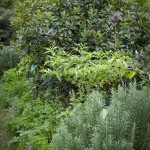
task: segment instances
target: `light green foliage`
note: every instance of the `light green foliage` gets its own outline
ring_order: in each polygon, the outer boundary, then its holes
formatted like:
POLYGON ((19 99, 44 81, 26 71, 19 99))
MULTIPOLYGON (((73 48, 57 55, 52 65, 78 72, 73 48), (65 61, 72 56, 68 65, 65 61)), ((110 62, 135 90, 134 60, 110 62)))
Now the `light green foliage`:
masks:
POLYGON ((150 116, 149 112, 150 104, 150 97, 149 93, 150 89, 146 87, 140 90, 136 90, 136 85, 130 85, 130 89, 124 89, 126 88, 119 87, 118 91, 114 91, 112 95, 112 103, 107 110, 106 109, 107 113, 104 118, 103 109, 104 101, 99 93, 94 91, 90 94, 87 100, 83 106, 83 104, 77 105, 74 109, 70 117, 65 118, 57 132, 53 137, 51 145, 51 150, 95 150, 134 150, 132 149, 141 150, 148 150, 150 147, 150 116))
POLYGON ((133 71, 136 66, 136 64, 133 59, 128 56, 123 56, 120 54, 116 52, 117 53, 107 52, 89 52, 87 51, 87 47, 84 45, 80 44, 75 47, 72 48, 72 52, 70 53, 65 52, 65 50, 57 47, 47 48, 46 55, 47 53, 47 59, 45 63, 45 66, 49 69, 42 70, 44 71, 46 76, 51 76, 61 82, 64 81, 68 82, 77 87, 80 89, 85 89, 86 91, 93 88, 99 89, 102 88, 107 88, 107 86, 112 87, 117 87, 119 83, 123 83, 125 79, 128 80, 132 79, 140 70, 136 69, 134 73, 133 71))
POLYGON ((26 92, 30 91, 32 87, 30 82, 26 82, 26 81, 25 77, 22 77, 22 75, 17 73, 16 69, 12 69, 10 70, 5 72, 5 74, 4 74, 2 79, 1 80, 0 96, 1 102, 0 104, 4 106, 2 106, 3 108, 6 107, 11 106, 11 102, 12 102, 16 99, 22 97, 26 92))
MULTIPOLYGON (((130 117, 130 121, 131 123, 135 122, 135 127, 134 144, 134 148, 137 150, 142 150, 140 149, 146 150, 150 149, 150 115, 149 111, 150 105, 150 88, 148 87, 143 87, 142 89, 138 90, 136 88, 137 85, 134 82, 133 86, 131 83, 129 89, 130 90, 120 87, 119 86, 119 90, 117 92, 113 91, 112 94, 112 100, 121 102, 121 107, 128 112, 129 112, 130 117)), ((115 110, 115 107, 114 108, 115 110)))
POLYGON ((57 117, 62 110, 61 106, 57 101, 53 102, 49 102, 52 100, 48 99, 42 100, 33 95, 36 93, 31 92, 34 87, 34 85, 31 79, 26 80, 26 78, 22 75, 17 73, 15 69, 14 70, 10 70, 6 72, 5 73, 3 78, 2 78, 0 90, 0 98, 1 100, 0 105, 2 109, 7 108, 9 108, 9 111, 10 117, 8 121, 7 129, 12 133, 13 133, 14 137, 11 141, 11 143, 17 143, 18 147, 18 150, 32 149, 33 150, 44 150, 48 149, 48 144, 51 140, 51 137, 57 127, 58 124, 60 119, 58 118, 57 117))
MULTIPOLYGON (((54 133, 59 121, 59 119, 57 119, 57 117, 61 110, 59 105, 56 103, 47 103, 43 102, 40 100, 30 100, 29 102, 23 102, 23 98, 20 100, 16 101, 16 109, 15 116, 12 120, 10 124, 14 131, 15 129, 19 135, 19 136, 14 137, 11 141, 13 143, 17 142, 18 144, 18 150, 30 149, 35 150, 47 150, 48 148, 48 144, 51 140, 51 137, 53 133, 54 133)), ((26 98, 24 99, 27 101, 26 98)))

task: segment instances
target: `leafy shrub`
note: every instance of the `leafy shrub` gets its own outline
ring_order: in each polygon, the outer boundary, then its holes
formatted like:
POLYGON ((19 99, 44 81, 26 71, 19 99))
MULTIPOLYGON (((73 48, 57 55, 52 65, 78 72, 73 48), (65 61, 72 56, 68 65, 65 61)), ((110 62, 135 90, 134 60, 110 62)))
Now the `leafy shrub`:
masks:
POLYGON ((44 150, 48 149, 48 144, 51 140, 51 137, 58 125, 60 119, 56 117, 59 115, 62 110, 62 108, 60 104, 56 101, 54 102, 49 99, 44 99, 42 100, 36 96, 35 97, 35 93, 31 92, 34 87, 34 83, 31 79, 26 80, 26 78, 22 75, 17 73, 15 68, 12 70, 6 71, 3 77, 1 82, 0 93, 0 98, 1 100, 0 105, 2 109, 7 108, 9 109, 10 117, 8 121, 8 123, 7 128, 9 132, 13 133, 14 138, 11 141, 11 143, 17 143, 18 145, 18 149, 21 150, 27 149, 44 150))
POLYGON ((16 69, 11 69, 7 71, 4 74, 2 79, 1 80, 0 95, 1 103, 0 103, 2 108, 8 108, 14 100, 21 97, 27 92, 31 90, 32 86, 31 82, 26 82, 26 78, 22 76, 23 75, 17 73, 16 69))
POLYGON ((28 53, 32 53, 37 49, 31 50, 33 49, 26 44, 29 44, 34 47, 37 43, 40 47, 41 42, 48 41, 53 44, 64 47, 69 49, 77 43, 88 43, 88 47, 91 51, 95 50, 99 50, 106 49, 111 50, 111 46, 114 42, 113 36, 114 30, 108 22, 110 16, 112 11, 118 11, 120 10, 123 14, 123 20, 118 26, 118 34, 121 45, 127 47, 131 50, 135 50, 135 46, 141 46, 145 47, 148 42, 144 37, 149 34, 148 25, 149 20, 148 13, 149 15, 148 8, 145 4, 143 7, 131 1, 98 1, 96 0, 91 2, 87 1, 78 1, 80 0, 72 1, 73 0, 67 1, 50 1, 44 0, 43 2, 37 1, 32 5, 33 1, 28 1, 20 3, 16 8, 17 13, 12 22, 17 29, 18 36, 22 34, 23 38, 18 38, 21 45, 27 48, 28 46, 28 53), (140 20, 138 24, 136 20, 140 20), (25 19, 21 19, 20 16, 24 18, 25 19), (30 10, 28 7, 30 4, 30 10), (145 42, 143 43, 139 41, 145 42))
POLYGON ((93 91, 89 96, 85 104, 81 104, 75 107, 73 111, 69 117, 65 118, 57 132, 53 137, 51 145, 51 150, 78 150, 76 149, 91 150, 134 150, 132 149, 141 150, 141 149, 148 150, 150 147, 150 116, 149 112, 150 104, 150 97, 149 93, 150 89, 147 87, 142 88, 144 89, 138 90, 136 88, 136 84, 130 85, 130 89, 119 87, 118 91, 113 91, 112 96, 112 103, 108 109, 103 109, 104 102, 101 96, 98 92, 93 91))
POLYGON ((0 51, 0 76, 4 73, 2 72, 12 68, 16 67, 16 66, 19 61, 19 55, 15 49, 13 47, 9 46, 3 46, 3 47, 0 51))
MULTIPOLYGON (((74 48, 78 44, 86 45, 86 52, 88 52, 87 57, 91 57, 90 55, 106 52, 106 57, 108 52, 118 52, 121 58, 125 59, 124 55, 143 61, 140 69, 145 72, 144 66, 145 60, 140 58, 139 55, 145 51, 147 51, 145 47, 149 42, 149 6, 145 5, 140 5, 134 1, 96 1, 98 0, 90 1, 83 1, 75 0, 53 1, 46 0, 42 1, 38 0, 36 2, 27 0, 28 1, 23 1, 17 4, 15 8, 16 13, 11 21, 16 30, 17 38, 16 42, 19 50, 20 50, 24 57, 19 66, 21 72, 29 77, 33 76, 40 88, 42 84, 44 87, 54 85, 54 89, 59 89, 56 91, 60 92, 60 88, 69 93, 69 90, 78 88, 82 86, 81 84, 88 89, 94 80, 94 86, 101 87, 108 84, 107 88, 108 90, 109 85, 117 86, 122 81, 126 83, 126 79, 121 81, 122 77, 125 78, 128 74, 134 77, 136 68, 132 69, 128 68, 125 73, 125 68, 123 67, 121 72, 119 68, 112 71, 110 70, 110 66, 105 65, 105 71, 101 71, 97 69, 100 65, 96 64, 95 68, 84 62, 78 62, 82 66, 79 68, 71 68, 64 73, 60 68, 58 69, 52 61, 46 61, 46 65, 44 66, 47 55, 45 55, 45 47, 58 47, 59 51, 66 52, 66 54, 59 54, 62 55, 73 55, 72 58, 76 56, 78 60, 81 59, 80 52, 74 52, 73 46, 74 48), (122 21, 114 26, 110 21, 111 14, 115 11, 119 11, 122 17, 122 21), (42 70, 47 70, 47 67, 51 69, 47 72, 48 76, 41 78, 43 74, 42 70), (84 78, 87 73, 86 66, 89 70, 93 69, 88 77, 84 78), (114 40, 114 36, 115 32, 118 39, 114 40), (97 77, 93 76, 95 70, 97 77), (113 72, 117 71, 117 75, 113 74, 113 72), (116 49, 113 48, 116 42, 116 49), (119 73, 123 73, 120 78, 119 73), (111 72, 111 75, 108 74, 111 72), (75 74, 78 73, 78 76, 75 74)), ((148 80, 148 75, 144 76, 138 73, 139 80, 143 79, 145 84, 148 80)), ((60 55, 60 61, 58 54, 57 60, 53 57, 53 61, 58 61, 58 65, 62 66, 61 61, 65 60, 60 55)), ((72 66, 68 56, 65 61, 69 64, 65 66, 72 66)), ((98 60, 91 60, 92 64, 94 62, 98 63, 98 60)), ((131 66, 128 60, 124 62, 131 66)), ((79 67, 79 65, 75 65, 75 67, 79 67)))
POLYGON ((13 5, 15 1, 13 0, 2 0, 4 1, 0 1, 0 7, 7 8, 12 8, 13 5))
POLYGON ((0 8, 0 33, 1 35, 0 40, 0 44, 9 45, 10 43, 10 39, 11 39, 14 32, 14 31, 11 26, 10 22, 10 18, 13 16, 14 12, 12 10, 8 9, 0 8))
POLYGON ((0 112, 0 149, 3 150, 16 150, 16 145, 11 145, 11 147, 8 143, 11 138, 11 134, 7 134, 9 133, 7 132, 5 126, 8 119, 10 119, 10 117, 8 111, 6 110, 1 109, 0 112))
MULTIPOLYGON (((17 135, 13 138, 11 142, 13 143, 17 142, 18 144, 18 149, 20 150, 29 149, 29 148, 33 150, 44 150, 48 149, 48 144, 51 140, 52 135, 57 127, 59 122, 59 118, 58 120, 57 117, 61 110, 60 107, 61 106, 57 103, 45 103, 40 100, 31 100, 27 102, 23 102, 23 97, 22 99, 15 102, 17 103, 15 106, 17 110, 16 109, 15 115, 10 124, 11 128, 13 128, 14 131, 17 131, 17 135)), ((27 101, 26 98, 24 99, 27 101)))
MULTIPOLYGON (((82 44, 79 44, 74 47, 72 47, 72 52, 68 53, 63 49, 55 46, 50 48, 47 48, 46 53, 45 69, 42 69, 41 72, 45 72, 44 73, 43 77, 50 78, 54 81, 57 81, 56 84, 58 88, 65 84, 66 88, 68 85, 68 90, 63 92, 67 93, 66 94, 73 90, 76 92, 81 92, 86 93, 94 89, 101 90, 103 90, 105 94, 110 91, 111 87, 115 88, 120 84, 124 85, 131 81, 134 78, 138 79, 141 78, 144 80, 144 73, 138 68, 139 66, 138 62, 133 58, 129 57, 128 55, 124 55, 120 52, 95 52, 97 51, 92 52, 88 52, 86 46, 82 44), (69 89, 70 86, 70 91, 69 89)), ((145 76, 145 80, 148 80, 148 77, 145 76)))
MULTIPOLYGON (((16 28, 17 34, 17 40, 18 46, 27 58, 29 54, 31 58, 30 61, 26 61, 23 66, 29 65, 28 72, 33 65, 37 66, 38 70, 42 67, 44 63, 45 59, 44 52, 44 47, 57 46, 63 48, 68 52, 71 52, 73 46, 80 43, 87 44, 87 51, 100 51, 98 52, 114 50, 114 25, 109 22, 110 17, 112 12, 116 11, 120 11, 122 14, 123 21, 117 24, 117 51, 123 49, 123 50, 136 56, 136 50, 138 53, 146 51, 145 47, 149 42, 149 21, 150 23, 149 14, 149 6, 144 4, 140 5, 134 1, 129 0, 125 1, 121 0, 113 1, 114 0, 108 1, 109 0, 103 1, 96 0, 90 1, 79 1, 81 0, 69 1, 65 0, 61 1, 53 1, 46 0, 42 1, 38 0, 36 2, 29 0, 16 4, 16 14, 12 21, 13 26, 16 28)), ((32 76, 38 76, 35 74, 39 74, 39 70, 32 76)))

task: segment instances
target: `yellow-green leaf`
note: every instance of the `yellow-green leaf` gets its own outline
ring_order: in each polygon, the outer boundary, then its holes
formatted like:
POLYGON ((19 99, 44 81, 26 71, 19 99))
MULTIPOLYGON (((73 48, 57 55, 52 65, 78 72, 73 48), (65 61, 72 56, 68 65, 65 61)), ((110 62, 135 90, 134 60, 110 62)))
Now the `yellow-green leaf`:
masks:
POLYGON ((137 72, 134 71, 130 72, 127 76, 127 78, 131 79, 137 74, 135 73, 137 72))

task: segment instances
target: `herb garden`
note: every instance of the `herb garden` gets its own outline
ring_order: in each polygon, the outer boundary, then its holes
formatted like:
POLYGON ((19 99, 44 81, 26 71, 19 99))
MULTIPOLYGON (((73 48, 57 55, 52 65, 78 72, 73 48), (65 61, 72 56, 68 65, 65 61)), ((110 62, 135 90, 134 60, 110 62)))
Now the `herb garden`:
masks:
POLYGON ((5 150, 150 150, 150 144, 150 60, 150 2, 147 0, 63 0, 19 0, 15 1, 11 0, 0 1, 0 85, 0 149, 5 150))

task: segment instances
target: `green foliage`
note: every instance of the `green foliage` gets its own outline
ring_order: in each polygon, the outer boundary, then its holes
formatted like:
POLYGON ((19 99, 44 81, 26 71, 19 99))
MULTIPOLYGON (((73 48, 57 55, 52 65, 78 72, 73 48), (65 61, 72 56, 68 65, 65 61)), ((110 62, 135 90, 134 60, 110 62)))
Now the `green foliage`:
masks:
MULTIPOLYGON (((0 40, 0 44, 8 45, 9 45, 9 42, 12 37, 12 36, 14 32, 12 28, 10 23, 10 19, 13 15, 14 13, 13 11, 9 9, 5 9, 0 7, 0 36, 1 34, 0 40)), ((0 46, 2 47, 1 45, 0 46)))
POLYGON ((11 106, 11 104, 15 99, 20 97, 24 95, 26 92, 30 91, 32 87, 30 83, 31 82, 26 82, 26 81, 25 77, 22 77, 22 75, 18 74, 16 70, 17 69, 12 69, 10 70, 5 72, 2 79, 1 80, 0 96, 2 108, 4 108, 10 106, 11 106))
POLYGON ((56 101, 55 102, 51 102, 51 100, 47 98, 47 99, 42 100, 36 96, 35 95, 34 97, 35 93, 31 92, 35 85, 33 83, 31 79, 26 80, 26 78, 22 75, 17 73, 15 69, 12 70, 6 71, 3 77, 1 82, 0 93, 0 98, 1 100, 0 105, 2 109, 7 108, 9 108, 10 117, 8 121, 7 130, 8 130, 12 133, 14 137, 11 141, 11 143, 17 143, 18 147, 18 150, 30 149, 35 150, 44 150, 48 149, 48 144, 51 140, 51 137, 57 127, 59 123, 60 118, 56 117, 61 113, 62 109, 61 105, 56 101))
MULTIPOLYGON (((48 144, 51 140, 51 137, 57 127, 58 123, 59 123, 59 119, 57 119, 57 117, 60 112, 60 105, 59 105, 56 103, 45 103, 40 100, 31 100, 27 102, 25 103, 23 100, 24 98, 20 98, 22 99, 14 102, 16 102, 15 108, 16 106, 17 109, 15 113, 15 117, 12 120, 10 124, 11 128, 19 134, 19 136, 17 135, 13 138, 11 142, 13 143, 17 142, 18 144, 18 150, 30 149, 35 150, 44 150, 48 149, 48 144)), ((26 96, 25 99, 27 101, 28 96, 27 98, 26 96)))
POLYGON ((3 71, 5 71, 11 68, 17 67, 16 66, 19 61, 19 55, 14 48, 15 47, 9 46, 3 46, 3 47, 0 51, 0 77, 3 73, 3 71))
POLYGON ((141 53, 145 56, 144 52, 148 53, 146 47, 149 42, 149 7, 146 5, 140 5, 132 1, 96 1, 98 0, 90 1, 81 1, 77 0, 73 1, 72 0, 54 1, 45 0, 41 2, 40 0, 34 1, 28 0, 23 2, 17 3, 15 8, 16 14, 11 21, 16 30, 17 38, 16 42, 21 54, 24 56, 19 65, 19 71, 26 75, 28 77, 33 77, 37 84, 37 88, 44 84, 43 88, 49 86, 53 89, 57 89, 55 93, 65 93, 68 97, 68 94, 72 89, 76 91, 93 88, 104 88, 106 93, 112 87, 117 87, 118 84, 128 82, 136 75, 138 81, 144 80, 143 84, 148 82, 148 71, 144 68, 145 60, 140 58, 141 53), (114 24, 109 21, 113 11, 121 12, 122 21, 116 24, 116 32, 114 29, 114 24), (55 47, 58 47, 58 54, 51 56, 45 55, 45 47, 50 47, 49 52, 55 47), (140 60, 140 74, 136 66, 129 63, 131 62, 135 63, 136 59, 140 60), (81 45, 81 43, 86 46, 86 50, 78 48, 76 45, 81 45), (112 59, 111 58, 116 60, 111 63, 106 62, 112 59), (115 41, 114 36, 115 32, 117 34, 117 38, 115 41), (82 51, 85 52, 88 54, 82 54, 82 51), (115 43, 116 41, 116 49, 114 49, 115 43), (129 58, 133 58, 132 62, 129 58), (146 79, 144 74, 146 71, 146 79), (120 63, 117 62, 118 59, 120 63))
POLYGON ((15 1, 16 0, 0 0, 0 7, 7 8, 12 8, 15 1))
POLYGON ((72 1, 53 1, 51 2, 46 0, 41 3, 41 1, 37 1, 32 5, 33 1, 27 1, 19 4, 17 8, 17 14, 12 21, 13 25, 16 27, 20 44, 23 48, 28 47, 28 52, 33 53, 31 46, 40 45, 40 43, 45 41, 63 47, 68 48, 68 52, 70 50, 69 48, 75 44, 82 42, 83 44, 88 43, 88 47, 90 51, 97 50, 109 50, 113 48, 112 45, 114 42, 113 36, 114 32, 112 25, 108 23, 108 21, 112 11, 121 11, 123 14, 123 20, 118 26, 118 30, 119 42, 121 43, 121 47, 123 46, 131 50, 136 50, 135 48, 136 44, 143 47, 148 43, 148 36, 147 38, 149 32, 148 28, 149 20, 148 13, 145 12, 149 9, 145 6, 142 7, 137 4, 133 2, 127 1, 123 2, 115 1, 115 6, 112 1, 108 4, 110 2, 94 1, 90 2, 86 1, 78 1, 80 0, 72 1), (30 4, 30 10, 28 7, 30 4), (139 20, 138 24, 136 20, 139 20), (23 38, 20 37, 22 34, 23 38), (20 19, 23 17, 25 19, 20 19), (30 42, 30 47, 28 46, 30 42))
MULTIPOLYGON (((103 1, 97 0, 90 1, 70 0, 25 0, 27 1, 20 0, 15 7, 15 16, 12 17, 11 22, 16 31, 16 37, 15 46, 22 56, 17 69, 6 71, 2 79, 0 90, 0 105, 2 109, 9 108, 11 117, 8 121, 8 129, 13 133, 14 137, 10 143, 18 143, 18 150, 48 150, 52 137, 60 123, 60 119, 64 114, 68 116, 61 125, 50 146, 52 149, 61 150, 67 149, 70 150, 82 149, 97 150, 101 149, 109 150, 116 149, 120 150, 141 149, 147 150, 150 148, 149 143, 149 133, 150 129, 149 122, 149 91, 145 88, 139 92, 134 86, 127 89, 120 88, 117 92, 113 92, 112 103, 108 110, 103 110, 104 101, 98 92, 93 92, 88 99, 86 94, 96 89, 109 96, 111 87, 115 88, 120 84, 125 85, 133 79, 141 80, 145 83, 149 82, 148 69, 150 34, 149 25, 150 21, 149 14, 150 10, 148 5, 146 5, 139 0, 107 0, 103 1), (112 23, 110 19, 113 12, 119 12, 123 20, 118 23, 112 23), (84 105, 82 104, 77 105, 72 112, 72 105, 78 99, 83 102, 87 100, 84 105), (62 106, 66 107, 66 112, 63 112, 62 106)), ((8 44, 13 32, 10 23, 10 17, 13 15, 12 11, 4 9, 9 4, 12 9, 11 0, 4 0, 2 4, 0 0, 0 14, 1 40, 4 44, 8 44)), ((10 47, 5 47, 1 50, 0 63, 0 69, 4 70, 15 66, 18 59, 18 54, 10 47)))
POLYGON ((131 150, 135 149, 138 150, 144 149, 142 150, 148 150, 150 147, 150 116, 149 112, 150 104, 150 97, 149 93, 150 89, 147 87, 142 88, 144 89, 138 90, 136 88, 136 84, 130 85, 129 89, 119 87, 118 91, 113 91, 112 96, 112 103, 108 109, 103 109, 104 101, 99 92, 93 91, 89 96, 87 100, 84 105, 82 104, 76 106, 73 110, 70 116, 64 119, 61 124, 57 132, 53 137, 52 141, 50 150, 81 150, 79 149, 86 150, 131 150))
POLYGON ((68 53, 63 49, 57 47, 47 48, 46 55, 47 53, 47 59, 45 63, 45 67, 48 69, 42 70, 46 73, 43 75, 53 77, 54 80, 58 80, 60 83, 63 82, 67 82, 73 85, 79 89, 82 90, 83 88, 86 92, 87 91, 94 88, 99 89, 105 89, 105 90, 111 87, 116 87, 119 85, 117 84, 122 84, 126 81, 131 79, 135 77, 135 75, 140 73, 140 71, 137 67, 138 63, 134 63, 134 59, 128 56, 124 56, 116 52, 117 53, 107 52, 89 52, 87 51, 87 47, 84 45, 80 44, 75 47, 72 48, 72 53, 68 53))
POLYGON ((12 21, 13 26, 16 28, 17 34, 17 40, 18 46, 26 57, 27 53, 32 59, 28 62, 29 70, 32 65, 37 66, 37 72, 32 76, 41 76, 38 70, 43 66, 45 60, 44 51, 44 47, 51 46, 57 46, 65 49, 65 51, 70 52, 72 47, 80 43, 87 44, 87 51, 100 51, 98 52, 114 50, 114 25, 109 22, 110 17, 112 12, 116 11, 120 11, 122 14, 123 21, 117 24, 117 51, 122 49, 127 52, 133 54, 134 57, 139 55, 141 52, 146 51, 145 47, 149 42, 149 25, 150 21, 149 16, 149 7, 146 5, 140 5, 134 1, 129 0, 127 1, 120 0, 114 1, 100 1, 96 0, 90 1, 81 1, 77 0, 73 1, 62 0, 64 1, 45 0, 41 2, 40 0, 34 1, 29 0, 16 4, 16 14, 12 21), (137 54, 135 53, 137 50, 137 54))
POLYGON ((9 114, 7 110, 3 111, 5 110, 0 110, 0 149, 3 150, 16 150, 16 149, 15 145, 11 145, 11 147, 8 143, 11 138, 11 135, 7 133, 5 129, 6 121, 6 120, 10 118, 9 114))

